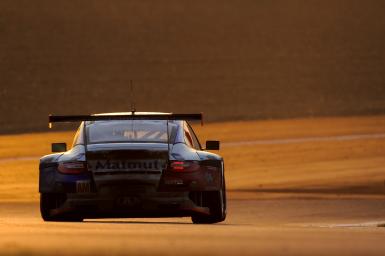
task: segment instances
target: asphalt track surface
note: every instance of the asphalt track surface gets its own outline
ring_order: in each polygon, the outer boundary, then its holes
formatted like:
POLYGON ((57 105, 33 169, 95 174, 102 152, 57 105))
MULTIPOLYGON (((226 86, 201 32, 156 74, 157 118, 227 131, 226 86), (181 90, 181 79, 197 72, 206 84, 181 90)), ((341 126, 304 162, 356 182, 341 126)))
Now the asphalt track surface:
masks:
POLYGON ((51 223, 43 222, 39 214, 38 203, 24 203, 18 202, 0 203, 0 255, 385 255, 385 228, 381 227, 385 222, 385 200, 377 198, 349 199, 336 198, 332 199, 303 199, 299 198, 283 199, 261 199, 247 200, 235 199, 229 200, 228 218, 225 222, 213 225, 196 225, 191 223, 189 218, 135 219, 116 219, 86 220, 82 223, 51 223))
MULTIPOLYGON (((0 255, 185 255, 328 255, 385 255, 385 194, 337 194, 338 190, 332 190, 327 195, 316 193, 310 195, 306 192, 288 193, 270 193, 254 190, 246 192, 229 191, 228 216, 225 222, 212 225, 194 225, 189 218, 114 219, 86 220, 81 223, 72 223, 44 222, 40 216, 38 202, 12 202, 0 201, 0 255)), ((351 134, 346 135, 275 139, 229 142, 221 144, 225 147, 236 147, 240 145, 257 145, 296 144, 301 142, 330 141, 350 141, 363 140, 361 146, 371 140, 383 139, 385 135, 382 131, 370 134, 363 130, 361 134, 351 134)), ((0 161, 36 160, 32 155, 23 157, 4 158, 0 161)), ((356 162, 348 161, 343 162, 345 168, 356 167, 356 162)), ((361 160, 370 162, 373 158, 368 157, 361 160)), ((337 162, 325 162, 326 167, 337 162)), ((338 149, 326 153, 338 153, 338 149)), ((378 162, 376 168, 382 170, 378 162)), ((337 179, 334 175, 327 179, 337 179)), ((331 149, 322 147, 318 150, 331 149)), ((305 151, 305 158, 309 152, 305 151)), ((365 164, 363 168, 370 165, 365 164)))

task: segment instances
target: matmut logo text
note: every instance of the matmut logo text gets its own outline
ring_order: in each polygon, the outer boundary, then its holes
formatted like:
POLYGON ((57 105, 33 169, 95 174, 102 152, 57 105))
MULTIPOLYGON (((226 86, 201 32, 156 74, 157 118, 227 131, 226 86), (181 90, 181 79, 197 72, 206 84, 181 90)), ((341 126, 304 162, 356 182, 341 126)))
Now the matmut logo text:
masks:
POLYGON ((156 160, 134 160, 136 161, 128 160, 107 160, 103 161, 99 160, 97 161, 93 161, 89 164, 92 169, 97 170, 158 170, 165 169, 166 167, 166 161, 156 160))

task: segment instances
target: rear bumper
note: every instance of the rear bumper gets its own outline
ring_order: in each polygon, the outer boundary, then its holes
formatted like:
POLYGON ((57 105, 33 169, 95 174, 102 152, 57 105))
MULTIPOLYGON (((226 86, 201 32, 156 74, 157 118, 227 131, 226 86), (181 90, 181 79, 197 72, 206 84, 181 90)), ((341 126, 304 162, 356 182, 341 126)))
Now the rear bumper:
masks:
POLYGON ((195 213, 204 214, 210 214, 208 207, 201 207, 195 204, 190 198, 188 192, 179 193, 157 192, 157 193, 141 195, 110 195, 108 196, 91 193, 82 195, 76 194, 67 194, 67 200, 61 207, 55 210, 55 214, 70 213, 76 215, 80 215, 84 218, 107 218, 130 217, 177 217, 190 216, 195 213))

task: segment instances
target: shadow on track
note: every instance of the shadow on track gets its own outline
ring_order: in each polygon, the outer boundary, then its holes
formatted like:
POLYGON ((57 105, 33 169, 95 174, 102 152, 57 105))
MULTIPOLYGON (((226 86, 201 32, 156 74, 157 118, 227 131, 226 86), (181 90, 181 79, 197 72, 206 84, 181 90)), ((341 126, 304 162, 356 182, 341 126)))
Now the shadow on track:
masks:
POLYGON ((181 222, 169 221, 171 222, 163 221, 142 221, 118 220, 84 220, 83 223, 87 223, 106 224, 149 224, 176 225, 206 225, 225 226, 241 226, 243 225, 235 224, 222 223, 210 224, 196 224, 185 222, 181 222))

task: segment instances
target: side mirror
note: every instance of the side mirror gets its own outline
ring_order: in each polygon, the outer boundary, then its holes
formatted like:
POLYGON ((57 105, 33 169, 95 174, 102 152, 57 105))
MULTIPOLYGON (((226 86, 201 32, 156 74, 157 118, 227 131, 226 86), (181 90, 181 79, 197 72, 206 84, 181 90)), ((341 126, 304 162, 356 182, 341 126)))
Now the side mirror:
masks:
POLYGON ((220 141, 208 141, 210 140, 206 141, 206 150, 219 150, 220 148, 220 141))
POLYGON ((59 152, 63 152, 67 151, 67 144, 65 143, 52 143, 51 146, 51 151, 54 153, 59 152))

